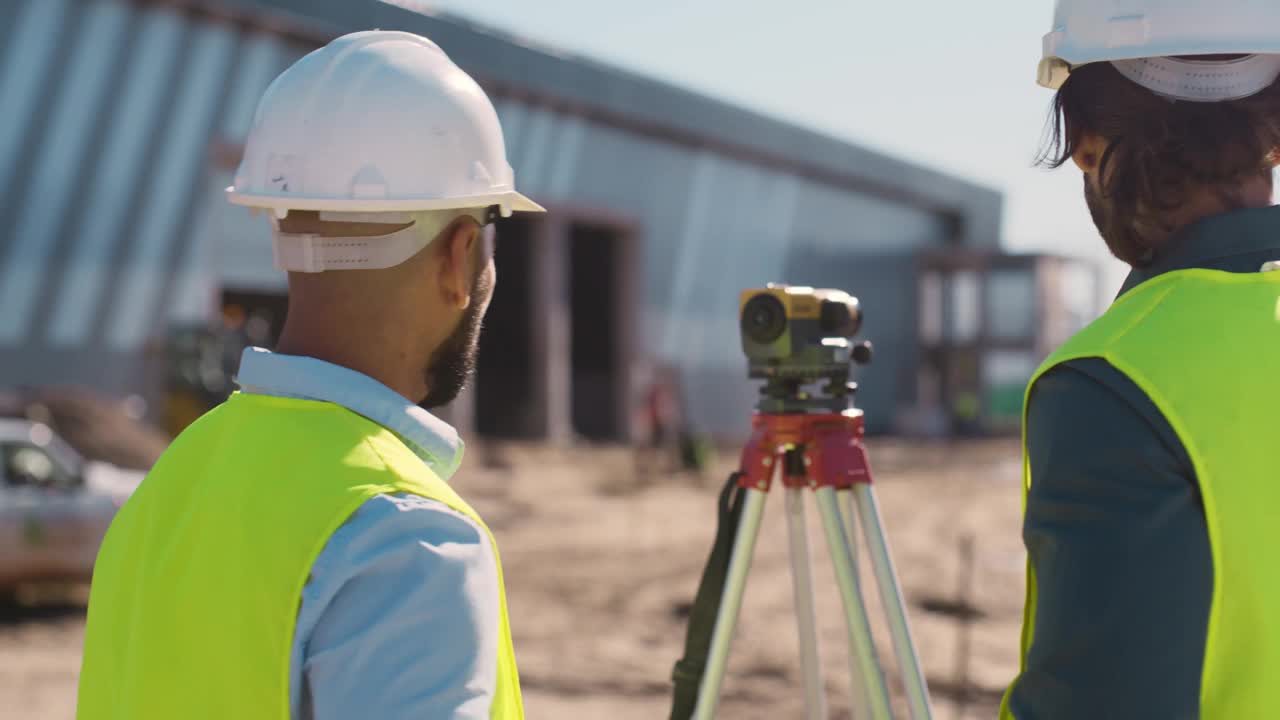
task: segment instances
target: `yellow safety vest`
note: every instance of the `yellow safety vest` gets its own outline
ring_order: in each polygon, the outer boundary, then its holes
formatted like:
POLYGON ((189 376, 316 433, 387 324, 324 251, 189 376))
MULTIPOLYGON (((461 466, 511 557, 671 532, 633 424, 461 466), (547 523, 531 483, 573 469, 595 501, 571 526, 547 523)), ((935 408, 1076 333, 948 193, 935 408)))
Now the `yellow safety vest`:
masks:
MULTIPOLYGON (((410 493, 438 501, 484 525, 475 512, 392 432, 335 404, 238 393, 181 434, 116 517, 99 552, 91 593, 78 707, 80 720, 197 720, 201 719, 286 720, 290 717, 290 656, 301 595, 313 563, 331 536, 362 504, 377 494, 410 493)), ((501 624, 492 719, 519 720, 524 714, 499 565, 501 624)))
MULTIPOLYGON (((1211 720, 1280 716, 1280 575, 1280 566, 1271 553, 1280 540, 1280 473, 1275 434, 1280 425, 1280 272, 1243 274, 1197 269, 1172 272, 1148 281, 1122 296, 1107 313, 1071 340, 1044 363, 1028 386, 1051 368, 1077 358, 1103 358, 1127 376, 1153 401, 1181 440, 1193 464, 1203 500, 1214 569, 1214 583, 1200 695, 1201 716, 1211 720)), ((1022 644, 1023 669, 1033 639, 1037 584, 1029 564, 1022 644)), ((1032 480, 1024 446, 1024 503, 1032 480)), ((1006 694, 1000 717, 1012 718, 1006 694)))

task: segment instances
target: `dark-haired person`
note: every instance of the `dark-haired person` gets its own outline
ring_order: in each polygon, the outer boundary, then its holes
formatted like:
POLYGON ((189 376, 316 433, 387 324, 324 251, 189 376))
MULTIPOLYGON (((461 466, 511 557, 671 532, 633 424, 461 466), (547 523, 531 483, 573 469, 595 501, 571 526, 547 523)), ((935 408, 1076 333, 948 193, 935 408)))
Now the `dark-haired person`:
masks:
POLYGON ((1280 141, 1280 3, 1239 0, 1059 0, 1040 69, 1040 83, 1055 90, 1053 140, 1044 161, 1054 168, 1071 161, 1083 171, 1086 204, 1111 252, 1133 269, 1109 311, 1048 359, 1029 386, 1025 424, 1025 539, 1029 560, 1021 671, 1004 698, 1001 717, 1025 720, 1105 718, 1244 719, 1280 717, 1280 564, 1272 554, 1280 542, 1280 470, 1273 439, 1280 422, 1280 272, 1266 271, 1280 256, 1280 209, 1270 207, 1280 141))

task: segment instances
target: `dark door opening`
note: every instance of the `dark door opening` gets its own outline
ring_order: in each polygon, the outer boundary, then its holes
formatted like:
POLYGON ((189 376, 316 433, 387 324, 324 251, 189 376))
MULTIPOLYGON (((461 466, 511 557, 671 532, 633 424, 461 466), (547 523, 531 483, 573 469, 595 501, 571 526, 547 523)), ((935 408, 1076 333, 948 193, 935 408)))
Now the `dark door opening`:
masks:
POLYGON ((497 280, 493 298, 487 312, 481 334, 475 381, 475 423, 477 432, 488 436, 512 438, 539 438, 545 431, 539 414, 532 358, 535 349, 532 316, 535 303, 534 290, 533 234, 536 221, 516 216, 500 221, 497 229, 496 254, 497 280))
POLYGON ((616 227, 590 224, 572 224, 569 230, 572 388, 571 417, 574 431, 583 438, 602 441, 622 439, 624 432, 620 411, 625 399, 623 364, 624 338, 628 328, 622 313, 622 239, 616 227))

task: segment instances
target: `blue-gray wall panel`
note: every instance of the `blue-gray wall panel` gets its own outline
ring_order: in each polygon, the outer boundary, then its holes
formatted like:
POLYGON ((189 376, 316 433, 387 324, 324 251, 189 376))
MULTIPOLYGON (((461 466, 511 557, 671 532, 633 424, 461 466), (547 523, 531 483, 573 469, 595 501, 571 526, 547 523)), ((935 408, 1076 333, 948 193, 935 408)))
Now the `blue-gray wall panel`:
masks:
POLYGON ((28 178, 23 177, 25 160, 38 149, 38 140, 44 129, 39 122, 41 104, 51 101, 53 94, 41 91, 64 65, 57 52, 57 44, 47 40, 58 35, 74 12, 70 0, 18 0, 15 23, 5 47, 0 49, 0 107, 5 109, 0 115, 0 221, 0 258, 13 238, 9 225, 20 206, 19 197, 24 193, 28 178))
MULTIPOLYGON (((750 412, 755 390, 745 378, 736 321, 740 290, 773 282, 838 286, 865 295, 880 306, 881 320, 873 325, 888 352, 905 352, 900 340, 913 334, 911 270, 898 260, 923 247, 939 247, 951 241, 947 219, 922 208, 849 191, 709 151, 698 151, 506 99, 498 104, 519 186, 543 201, 608 210, 639 222, 642 246, 643 334, 640 347, 658 361, 679 367, 687 379, 701 378, 689 400, 691 416, 702 428, 731 433, 735 419, 750 412), (864 255, 890 255, 894 260, 863 266, 855 260, 864 255), (708 392, 702 387, 711 377, 728 392, 708 392)), ((870 370, 874 385, 863 398, 878 420, 890 416, 896 381, 888 365, 870 370)))
POLYGON ((164 121, 176 68, 180 68, 186 24, 180 14, 169 9, 153 8, 139 14, 133 49, 120 102, 115 103, 115 115, 98 120, 108 124, 108 134, 104 141, 106 149, 98 174, 92 181, 85 198, 87 222, 83 223, 68 255, 60 260, 69 265, 61 293, 55 302, 51 325, 44 330, 50 343, 59 347, 79 347, 89 342, 100 323, 98 314, 113 304, 118 289, 113 285, 111 269, 123 260, 118 259, 149 199, 139 198, 139 188, 145 185, 155 160, 155 139, 164 121))
POLYGON ((129 10, 117 4, 97 0, 83 3, 75 9, 75 32, 68 35, 70 51, 63 60, 66 66, 51 94, 55 99, 42 136, 31 145, 37 159, 21 186, 13 185, 14 201, 20 205, 10 227, 9 252, 0 271, 0 344, 14 344, 26 338, 40 310, 49 300, 45 291, 50 279, 60 275, 54 266, 64 220, 75 212, 84 186, 84 174, 96 149, 91 143, 100 134, 97 128, 98 109, 110 85, 119 48, 126 42, 129 10))
MULTIPOLYGON (((423 17, 366 0, 306 2, 291 0, 182 0, 187 6, 246 9, 250 24, 268 14, 285 25, 236 28, 164 6, 120 0, 21 0, 5 8, 14 17, 0 74, 0 102, 26 110, 0 118, 0 186, 33 185, 31 173, 15 173, 17 165, 38 165, 53 189, 31 208, 16 206, 13 193, 0 193, 0 201, 25 230, 20 245, 13 224, 0 229, 0 248, 22 247, 46 309, 14 324, 10 348, 46 341, 52 349, 29 351, 10 381, 80 380, 102 383, 105 390, 130 390, 140 379, 126 360, 112 361, 110 373, 85 363, 81 377, 49 377, 77 351, 138 358, 143 341, 165 321, 194 322, 214 316, 217 285, 280 290, 284 277, 272 268, 266 220, 224 201, 231 170, 208 163, 210 141, 230 147, 243 140, 257 99, 272 77, 325 36, 371 26, 401 27, 430 35, 494 92, 520 188, 551 206, 607 211, 637 223, 641 352, 680 368, 689 390, 692 416, 702 428, 724 433, 742 430, 754 396, 738 346, 736 315, 739 290, 777 280, 846 288, 863 298, 869 314, 868 335, 882 347, 881 362, 868 371, 864 400, 878 422, 887 421, 914 349, 907 346, 914 324, 910 252, 953 242, 992 244, 998 240, 1000 197, 986 189, 595 63, 547 54, 458 23, 423 17), (132 4, 128 56, 113 50, 111 29, 61 55, 38 40, 109 7, 108 15, 132 4), (82 165, 76 218, 50 224, 67 206, 66 159, 91 136, 101 156, 82 165), (61 110, 72 86, 88 108, 96 93, 111 94, 92 134, 61 110), (82 59, 99 54, 115 80, 108 86, 82 59), (41 100, 39 78, 68 77, 61 89, 41 100), (43 105, 53 122, 24 124, 43 105), (42 145, 51 134, 68 139, 55 147, 42 145)), ((4 279, 0 292, 28 297, 20 285, 4 279)))
POLYGON ((193 235, 190 225, 192 195, 204 187, 201 182, 208 166, 210 133, 220 115, 226 79, 233 66, 238 37, 228 25, 199 22, 188 44, 189 64, 171 100, 174 106, 173 117, 158 140, 161 153, 143 190, 149 203, 134 236, 120 279, 121 291, 106 320, 106 341, 113 350, 124 351, 140 347, 147 337, 164 331, 154 322, 167 316, 161 312, 168 278, 174 272, 175 245, 189 244, 193 235))

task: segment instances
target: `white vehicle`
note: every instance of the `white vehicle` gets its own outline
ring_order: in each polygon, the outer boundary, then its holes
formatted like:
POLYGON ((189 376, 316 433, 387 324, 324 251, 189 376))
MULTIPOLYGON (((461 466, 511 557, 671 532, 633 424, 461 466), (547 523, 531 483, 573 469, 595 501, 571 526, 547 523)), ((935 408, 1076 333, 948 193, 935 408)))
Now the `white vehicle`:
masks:
POLYGON ((82 582, 90 580, 98 548, 115 513, 145 476, 144 472, 123 469, 107 463, 86 460, 46 425, 24 419, 0 418, 0 595, 15 589, 22 584, 36 582, 82 582))

